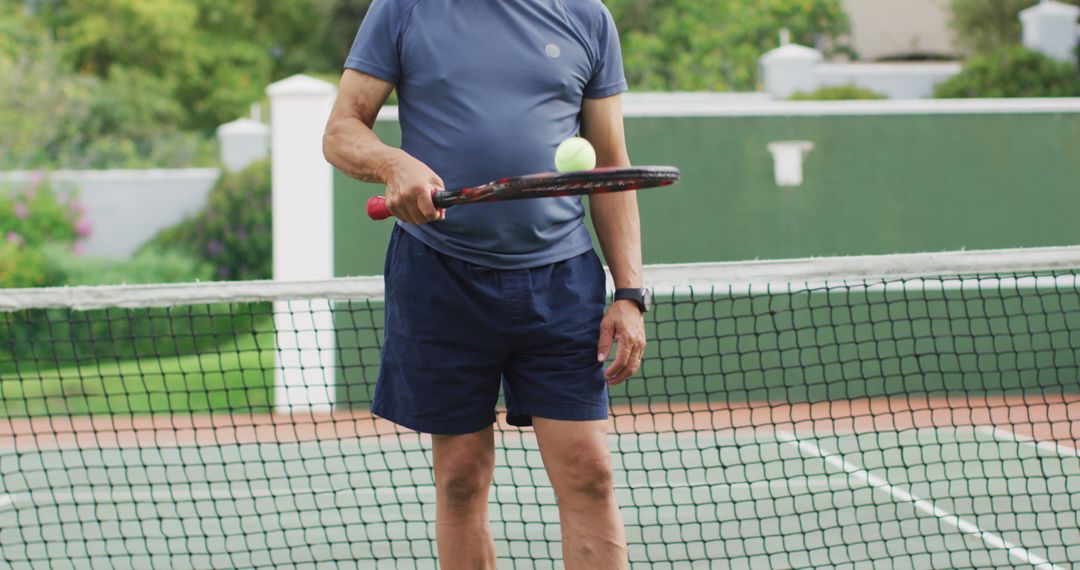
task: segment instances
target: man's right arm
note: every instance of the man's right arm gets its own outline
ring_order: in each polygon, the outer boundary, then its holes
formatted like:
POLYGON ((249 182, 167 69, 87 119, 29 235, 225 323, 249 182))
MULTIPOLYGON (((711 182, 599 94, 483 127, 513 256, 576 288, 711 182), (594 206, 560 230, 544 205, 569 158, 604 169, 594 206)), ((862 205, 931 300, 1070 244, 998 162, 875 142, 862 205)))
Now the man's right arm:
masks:
POLYGON ((386 204, 391 213, 399 219, 409 223, 420 224, 439 219, 443 214, 434 207, 431 198, 431 191, 444 189, 443 181, 425 164, 401 150, 384 144, 372 130, 376 117, 394 87, 390 82, 347 68, 341 79, 338 96, 331 113, 323 139, 323 154, 331 164, 350 176, 359 180, 386 184, 386 204))

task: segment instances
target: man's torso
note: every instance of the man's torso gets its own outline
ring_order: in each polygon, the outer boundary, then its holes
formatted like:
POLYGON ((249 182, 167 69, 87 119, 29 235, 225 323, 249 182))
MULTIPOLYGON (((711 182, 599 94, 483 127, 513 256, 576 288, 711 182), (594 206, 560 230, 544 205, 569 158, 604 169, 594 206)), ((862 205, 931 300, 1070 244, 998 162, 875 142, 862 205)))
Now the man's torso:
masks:
MULTIPOLYGON (((561 0, 405 0, 401 5, 401 26, 397 46, 400 70, 397 86, 404 150, 430 166, 451 189, 480 184, 498 178, 552 170, 555 147, 578 132, 582 102, 597 65, 595 18, 603 15, 599 2, 576 2, 570 11, 561 0)), ((580 198, 569 197, 474 205, 450 209, 445 220, 421 226, 402 224, 406 231, 437 250, 481 265, 510 269, 542 265, 578 255, 591 247, 580 198)))

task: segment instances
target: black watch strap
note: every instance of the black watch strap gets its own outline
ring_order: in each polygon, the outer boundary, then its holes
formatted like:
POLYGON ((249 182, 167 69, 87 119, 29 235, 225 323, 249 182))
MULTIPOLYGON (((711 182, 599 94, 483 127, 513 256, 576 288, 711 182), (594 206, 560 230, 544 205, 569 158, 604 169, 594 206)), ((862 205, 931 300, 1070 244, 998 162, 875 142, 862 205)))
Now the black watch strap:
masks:
POLYGON ((629 300, 634 302, 643 313, 648 311, 650 307, 648 290, 643 288, 621 288, 615 290, 614 297, 614 301, 623 300, 629 300))

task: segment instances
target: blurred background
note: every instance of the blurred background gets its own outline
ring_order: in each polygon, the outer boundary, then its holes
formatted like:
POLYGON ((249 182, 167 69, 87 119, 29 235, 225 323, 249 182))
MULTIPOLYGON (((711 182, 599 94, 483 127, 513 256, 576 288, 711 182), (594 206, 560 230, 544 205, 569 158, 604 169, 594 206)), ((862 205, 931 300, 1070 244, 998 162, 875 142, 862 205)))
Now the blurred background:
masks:
MULTIPOLYGON (((1067 211, 1078 205, 1074 196, 1080 105, 1067 99, 1049 109, 1019 99, 1015 107, 934 106, 934 99, 1078 97, 1076 4, 1024 0, 606 0, 620 28, 631 92, 626 99, 632 159, 683 166, 687 179, 669 198, 645 193, 646 262, 699 261, 1076 243, 1067 211), (788 100, 879 100, 817 106, 788 100), (670 231, 675 217, 685 229, 670 231)), ((302 74, 316 93, 314 105, 324 105, 344 59, 369 2, 362 0, 298 0, 287 2, 187 0, 0 0, 0 175, 0 287, 273 278, 273 192, 310 194, 314 189, 273 183, 272 171, 302 178, 297 165, 271 166, 271 84, 302 74)), ((385 226, 358 217, 361 200, 374 191, 338 175, 328 191, 333 241, 309 246, 334 249, 332 267, 313 277, 380 273, 385 226)), ((379 133, 393 142, 398 135, 392 107, 380 122, 379 133)), ((280 136, 311 146, 296 132, 280 136)))
MULTIPOLYGON (((656 303, 647 320, 649 347, 639 377, 611 390, 612 448, 634 568, 815 567, 1063 568, 1080 557, 1080 238, 1076 216, 1080 210, 1080 0, 605 0, 620 29, 630 91, 623 100, 632 162, 681 167, 680 184, 639 193, 646 264, 767 260, 645 269, 656 303)), ((7 568, 435 568, 434 497, 428 438, 399 430, 367 413, 380 363, 384 319, 381 272, 391 224, 368 221, 362 204, 383 189, 336 173, 321 155, 321 139, 343 61, 369 3, 364 0, 0 0, 0 566, 7 568), (223 281, 133 288, 49 289, 56 286, 223 281)), ((502 425, 491 515, 502 568, 560 568, 557 507, 531 434, 502 425)), ((373 128, 390 145, 401 141, 393 96, 373 128)))

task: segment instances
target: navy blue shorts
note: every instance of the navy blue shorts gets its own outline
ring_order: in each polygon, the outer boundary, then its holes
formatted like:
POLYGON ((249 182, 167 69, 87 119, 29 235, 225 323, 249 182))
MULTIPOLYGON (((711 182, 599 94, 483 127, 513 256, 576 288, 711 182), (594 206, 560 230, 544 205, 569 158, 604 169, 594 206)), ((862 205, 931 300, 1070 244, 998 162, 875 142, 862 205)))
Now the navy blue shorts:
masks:
POLYGON ((605 274, 595 251, 549 265, 523 270, 499 270, 473 264, 435 251, 396 226, 389 244, 385 271, 386 293, 386 321, 382 360, 372 406, 374 414, 416 431, 437 434, 461 434, 477 432, 495 422, 500 385, 504 391, 508 423, 519 426, 532 425, 532 416, 564 420, 602 420, 608 417, 608 392, 601 365, 597 360, 599 330, 605 305, 605 274))

